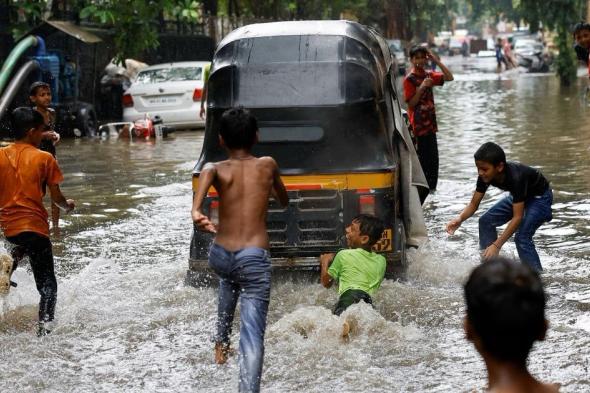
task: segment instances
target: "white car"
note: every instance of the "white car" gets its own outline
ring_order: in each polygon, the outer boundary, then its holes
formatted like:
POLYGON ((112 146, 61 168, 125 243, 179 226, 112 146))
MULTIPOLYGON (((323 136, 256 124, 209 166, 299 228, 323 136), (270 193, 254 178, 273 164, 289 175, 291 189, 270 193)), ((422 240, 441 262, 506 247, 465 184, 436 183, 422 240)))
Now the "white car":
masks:
POLYGON ((130 122, 145 118, 148 114, 152 119, 158 116, 162 119, 164 125, 179 129, 184 129, 204 127, 205 121, 199 117, 204 85, 205 68, 209 66, 210 62, 177 62, 150 66, 141 70, 131 85, 125 92, 122 99, 123 107, 123 120, 130 122))

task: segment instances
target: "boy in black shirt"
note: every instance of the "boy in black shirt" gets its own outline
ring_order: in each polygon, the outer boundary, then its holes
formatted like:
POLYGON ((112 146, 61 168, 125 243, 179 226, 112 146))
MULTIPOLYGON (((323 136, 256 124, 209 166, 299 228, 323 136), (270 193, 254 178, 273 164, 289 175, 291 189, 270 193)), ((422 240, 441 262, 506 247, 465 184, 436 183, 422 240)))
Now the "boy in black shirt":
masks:
POLYGON ((551 206, 553 199, 552 191, 547 180, 538 170, 516 162, 506 162, 505 154, 501 147, 494 143, 488 142, 480 147, 474 155, 476 166, 478 170, 477 186, 470 203, 465 207, 459 216, 448 223, 446 229, 449 234, 453 234, 465 220, 472 216, 477 210, 490 184, 503 190, 510 191, 509 195, 499 201, 479 218, 479 238, 483 259, 487 259, 498 254, 504 243, 515 233, 515 243, 520 259, 536 271, 541 271, 542 267, 532 237, 541 224, 552 220, 551 206), (506 229, 498 236, 496 228, 508 223, 506 229))

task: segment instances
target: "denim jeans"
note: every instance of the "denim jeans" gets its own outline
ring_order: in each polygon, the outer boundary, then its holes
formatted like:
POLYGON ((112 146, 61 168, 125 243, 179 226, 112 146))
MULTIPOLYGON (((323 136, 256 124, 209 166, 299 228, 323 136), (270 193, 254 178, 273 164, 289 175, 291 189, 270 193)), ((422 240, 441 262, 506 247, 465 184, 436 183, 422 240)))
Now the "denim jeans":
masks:
POLYGON ((264 349, 264 338, 267 314, 270 296, 270 286, 271 268, 269 252, 264 249, 251 247, 231 252, 216 244, 212 244, 209 255, 209 264, 219 277, 218 313, 216 341, 229 344, 233 319, 238 299, 241 295, 240 312, 241 325, 240 329, 239 356, 240 375, 239 380, 239 392, 259 392, 263 361, 264 349))
MULTIPOLYGON (((524 216, 516 232, 514 238, 518 254, 522 262, 527 264, 536 271, 542 271, 541 263, 532 238, 536 231, 542 223, 552 220, 551 206, 553 201, 553 194, 550 188, 545 193, 539 196, 533 197, 525 201, 524 216)), ((497 238, 497 227, 503 225, 511 220, 513 216, 513 200, 511 194, 498 202, 493 206, 484 214, 479 218, 479 233, 480 249, 484 250, 494 242, 497 238)))

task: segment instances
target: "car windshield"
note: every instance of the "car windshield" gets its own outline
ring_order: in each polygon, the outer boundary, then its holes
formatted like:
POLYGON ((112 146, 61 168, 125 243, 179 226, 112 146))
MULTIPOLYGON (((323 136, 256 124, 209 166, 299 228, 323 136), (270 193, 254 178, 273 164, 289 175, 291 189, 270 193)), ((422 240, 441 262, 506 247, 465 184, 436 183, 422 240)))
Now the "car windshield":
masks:
POLYGON ((160 68, 141 71, 138 75, 135 83, 140 84, 147 84, 169 82, 202 80, 202 67, 174 67, 172 68, 160 68))

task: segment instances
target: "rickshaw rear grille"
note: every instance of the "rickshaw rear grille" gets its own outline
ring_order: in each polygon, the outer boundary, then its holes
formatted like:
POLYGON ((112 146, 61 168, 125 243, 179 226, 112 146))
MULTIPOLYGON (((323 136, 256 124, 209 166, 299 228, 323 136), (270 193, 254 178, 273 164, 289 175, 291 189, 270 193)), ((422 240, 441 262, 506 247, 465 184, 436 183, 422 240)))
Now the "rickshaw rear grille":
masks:
POLYGON ((269 241, 271 246, 274 247, 280 246, 285 244, 286 242, 286 233, 278 233, 274 232, 276 233, 269 233, 269 241))
POLYGON ((344 230, 342 219, 343 205, 343 194, 335 190, 289 190, 290 201, 288 208, 282 208, 274 201, 270 202, 267 223, 271 246, 276 252, 285 247, 290 252, 299 249, 304 249, 312 247, 322 247, 333 248, 342 245, 344 230))
POLYGON ((267 230, 269 233, 274 232, 283 232, 285 231, 287 226, 285 222, 275 221, 268 221, 267 224, 267 230))
POLYGON ((309 231, 307 232, 301 232, 299 236, 300 242, 304 244, 333 244, 338 243, 340 237, 332 231, 309 231))
POLYGON ((319 210, 317 209, 326 210, 336 210, 341 206, 338 206, 338 202, 339 202, 337 198, 310 198, 298 203, 298 208, 303 211, 314 210, 319 210))
POLYGON ((307 221, 302 221, 298 222, 298 226, 301 231, 309 230, 326 231, 332 231, 337 230, 340 226, 340 222, 336 220, 311 220, 307 221))

